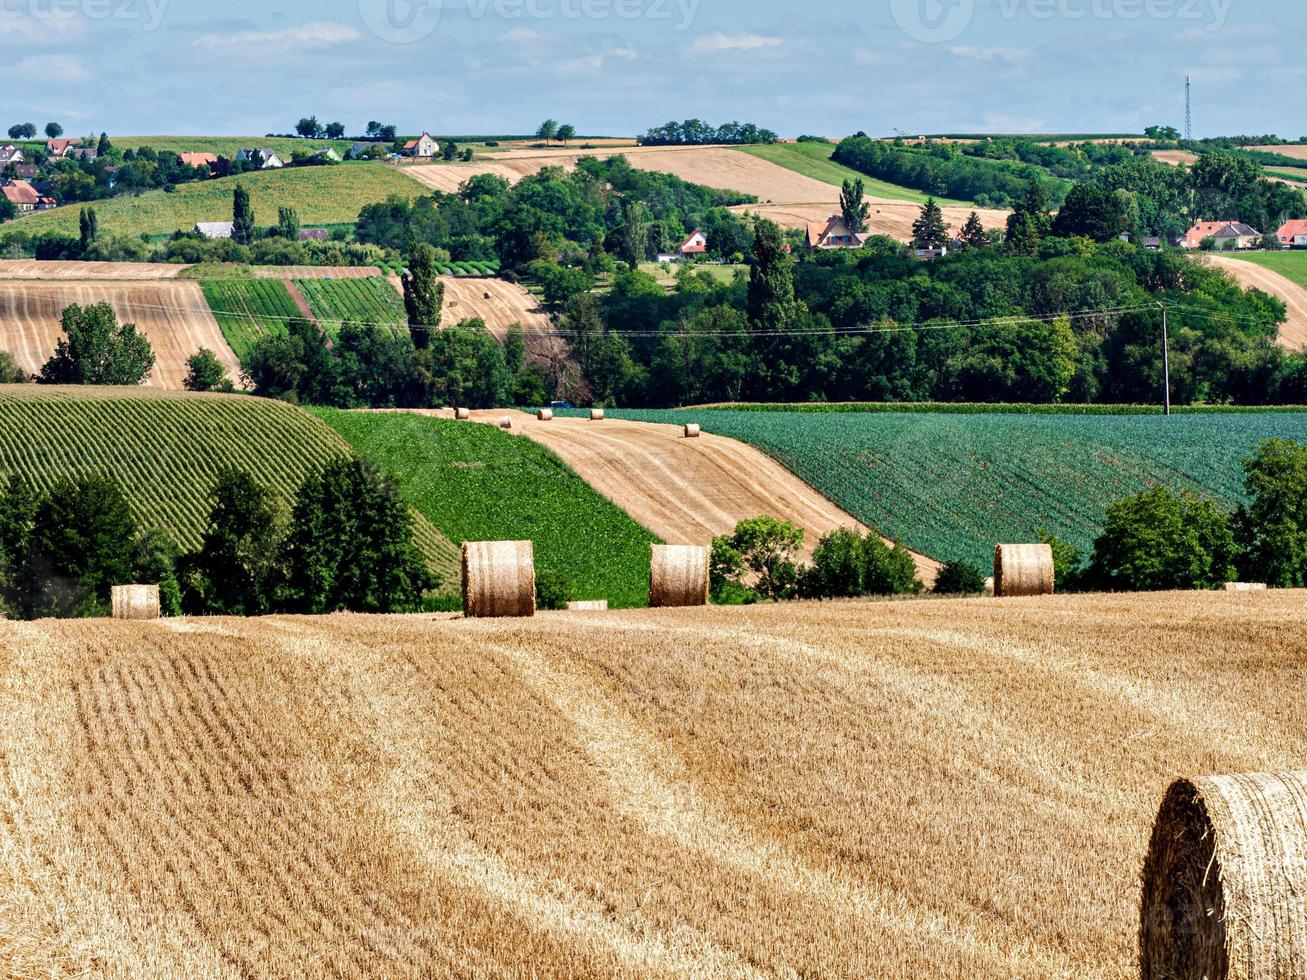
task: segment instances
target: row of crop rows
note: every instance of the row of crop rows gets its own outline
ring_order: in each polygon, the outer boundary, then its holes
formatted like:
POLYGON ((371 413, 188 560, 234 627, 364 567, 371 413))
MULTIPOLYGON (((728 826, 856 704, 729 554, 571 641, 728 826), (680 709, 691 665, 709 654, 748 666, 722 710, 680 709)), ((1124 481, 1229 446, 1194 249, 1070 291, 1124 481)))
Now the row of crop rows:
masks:
POLYGON ((269 279, 248 280, 213 280, 201 282, 202 291, 228 343, 239 360, 245 361, 257 341, 270 333, 285 332, 287 320, 299 316, 300 312, 281 281, 269 279))
POLYGON ((295 284, 325 332, 334 338, 345 323, 366 324, 381 324, 396 327, 404 326, 407 319, 403 303, 398 293, 388 280, 378 277, 360 279, 326 280, 297 280, 295 284))

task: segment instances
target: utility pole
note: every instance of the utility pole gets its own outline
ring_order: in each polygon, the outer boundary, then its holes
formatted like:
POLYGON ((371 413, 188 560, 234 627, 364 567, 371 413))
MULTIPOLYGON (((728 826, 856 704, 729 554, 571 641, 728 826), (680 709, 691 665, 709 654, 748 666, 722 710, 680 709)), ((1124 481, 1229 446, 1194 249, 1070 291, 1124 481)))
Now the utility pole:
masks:
POLYGON ((1169 365, 1168 309, 1160 300, 1158 304, 1162 311, 1162 330, 1164 374, 1164 405, 1165 415, 1169 417, 1172 413, 1169 365))

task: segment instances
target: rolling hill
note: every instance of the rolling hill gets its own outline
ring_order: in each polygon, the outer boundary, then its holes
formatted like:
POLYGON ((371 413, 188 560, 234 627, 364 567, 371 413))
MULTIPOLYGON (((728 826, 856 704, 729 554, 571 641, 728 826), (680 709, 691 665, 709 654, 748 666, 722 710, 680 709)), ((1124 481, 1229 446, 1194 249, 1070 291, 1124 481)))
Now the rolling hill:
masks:
POLYGON ((1291 350, 1307 350, 1307 253, 1296 251, 1286 251, 1277 253, 1210 255, 1209 261, 1231 274, 1240 285, 1246 288, 1257 288, 1282 300, 1287 308, 1287 318, 1280 328, 1279 335, 1281 344, 1291 350))
POLYGON ((544 614, 533 621, 438 621, 429 616, 0 624, 0 974, 22 977, 517 976, 626 977, 964 977, 991 980, 1135 977, 1140 873, 1158 803, 1175 775, 1294 770, 1307 755, 1307 701, 1301 697, 1304 592, 788 605, 725 609, 544 614))

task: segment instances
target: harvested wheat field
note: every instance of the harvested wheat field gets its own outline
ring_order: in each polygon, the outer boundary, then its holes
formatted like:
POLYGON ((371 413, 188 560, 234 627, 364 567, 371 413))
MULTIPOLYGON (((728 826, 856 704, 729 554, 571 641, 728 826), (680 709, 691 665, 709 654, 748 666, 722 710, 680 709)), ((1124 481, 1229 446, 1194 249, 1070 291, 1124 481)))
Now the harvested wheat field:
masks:
POLYGON ((321 266, 257 266, 252 269, 254 278, 290 280, 299 279, 351 279, 370 278, 383 275, 382 271, 374 266, 345 266, 341 267, 321 266))
POLYGON ((1255 287, 1281 300, 1286 304, 1288 315, 1286 321, 1280 326, 1279 340, 1284 347, 1296 351, 1307 350, 1307 289, 1279 273, 1250 261, 1213 255, 1208 255, 1209 261, 1228 273, 1244 288, 1255 287))
POLYGON ((131 263, 33 260, 15 260, 0 260, 0 280, 82 281, 93 280, 128 281, 144 281, 177 278, 188 266, 158 263, 131 263))
MULTIPOLYGON (((488 174, 503 177, 513 185, 547 163, 507 165, 484 160, 469 163, 426 164, 402 167, 401 172, 417 181, 429 189, 448 194, 457 193, 462 185, 473 176, 488 174)), ((569 160, 574 167, 574 157, 568 156, 569 160)))
POLYGON ((1172 166, 1185 165, 1191 165, 1197 162, 1200 157, 1196 154, 1188 151, 1176 150, 1154 150, 1151 155, 1158 161, 1172 166))
POLYGON ((1307 655, 1303 592, 773 606, 724 609, 544 614, 531 621, 470 621, 425 617, 0 624, 0 974, 128 977, 417 976, 939 976, 1015 978, 1135 977, 1140 873, 1157 807, 1174 775, 1299 770, 1307 756, 1307 702, 1299 696, 1307 655))
POLYGON ((150 340, 157 362, 145 384, 149 386, 181 391, 187 371, 186 359, 203 347, 214 351, 233 379, 239 378, 240 364, 227 343, 196 282, 117 283, 109 281, 69 283, 22 282, 0 282, 0 350, 11 351, 22 369, 35 374, 52 355, 62 334, 61 321, 64 308, 72 304, 86 305, 107 302, 113 306, 120 323, 131 322, 150 340))
MULTIPOLYGON (((576 418, 557 418, 547 423, 515 412, 513 429, 552 450, 588 483, 662 540, 679 544, 708 544, 713 537, 731 533, 738 522, 765 514, 792 521, 805 532, 803 555, 807 559, 822 536, 841 527, 867 530, 860 523, 759 450, 731 438, 706 434, 687 440, 678 426, 609 419, 599 422, 576 418)), ((933 584, 940 565, 924 555, 914 555, 923 581, 933 584)), ((494 425, 503 412, 472 412, 474 420, 494 425)))
POLYGON ((1288 144, 1284 145, 1269 145, 1245 147, 1243 149, 1276 154, 1302 160, 1307 160, 1307 144, 1288 144))
MULTIPOLYGON (((801 203, 772 206, 743 205, 729 209, 739 213, 752 213, 775 222, 784 228, 806 229, 809 224, 823 224, 840 210, 836 201, 831 203, 801 203)), ((868 227, 871 234, 883 234, 908 243, 913 239, 912 225, 920 215, 921 206, 915 203, 868 198, 871 208, 868 227)), ((1009 212, 1003 210, 948 205, 940 207, 951 231, 959 231, 974 210, 985 228, 1001 230, 1005 228, 1009 212)))

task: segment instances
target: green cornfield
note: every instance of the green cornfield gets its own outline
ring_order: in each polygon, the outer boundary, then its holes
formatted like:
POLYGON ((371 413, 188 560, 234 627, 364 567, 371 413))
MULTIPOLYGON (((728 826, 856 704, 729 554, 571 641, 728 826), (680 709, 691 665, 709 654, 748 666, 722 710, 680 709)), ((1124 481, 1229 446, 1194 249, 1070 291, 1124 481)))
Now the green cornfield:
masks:
POLYGON ((256 341, 270 333, 285 333, 287 320, 302 315, 281 281, 272 279, 225 279, 204 281, 200 283, 204 296, 228 343, 243 364, 256 341))
POLYGON ((407 321, 403 300, 393 285, 384 276, 358 279, 303 279, 295 281, 295 285, 307 303, 325 333, 334 339, 345 322, 386 325, 397 328, 405 328, 407 321))
POLYGON ((1307 412, 1157 416, 1103 416, 913 414, 681 410, 610 412, 612 416, 675 424, 696 421, 708 432, 739 439, 763 450, 859 520, 916 550, 941 559, 964 559, 983 568, 991 563, 995 543, 1031 541, 1042 527, 1088 551, 1099 531, 1108 504, 1156 484, 1201 492, 1232 508, 1244 499, 1242 461, 1264 440, 1271 438, 1307 439, 1307 412))

